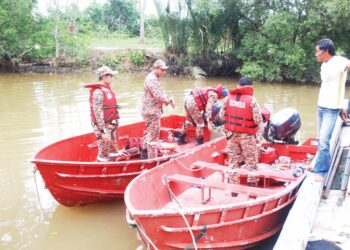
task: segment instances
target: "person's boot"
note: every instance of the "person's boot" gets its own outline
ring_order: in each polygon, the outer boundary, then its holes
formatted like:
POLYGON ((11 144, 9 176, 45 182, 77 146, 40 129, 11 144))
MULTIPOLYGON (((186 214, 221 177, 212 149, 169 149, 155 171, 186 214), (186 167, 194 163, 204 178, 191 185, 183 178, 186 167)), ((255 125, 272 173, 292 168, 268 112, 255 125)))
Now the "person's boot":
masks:
POLYGON ((187 143, 185 139, 186 135, 184 134, 180 134, 178 135, 178 139, 177 143, 178 145, 182 145, 187 143))
POLYGON ((196 138, 196 144, 197 146, 203 144, 204 142, 204 138, 203 137, 200 137, 196 138))
POLYGON ((148 153, 147 149, 141 149, 140 156, 140 160, 143 160, 148 159, 148 153))
POLYGON ((251 186, 256 186, 254 187, 258 186, 259 180, 259 175, 256 173, 252 172, 248 172, 247 179, 247 184, 251 186))
POLYGON ((227 172, 227 177, 228 183, 237 184, 239 185, 240 183, 240 174, 237 170, 233 169, 229 169, 227 172))

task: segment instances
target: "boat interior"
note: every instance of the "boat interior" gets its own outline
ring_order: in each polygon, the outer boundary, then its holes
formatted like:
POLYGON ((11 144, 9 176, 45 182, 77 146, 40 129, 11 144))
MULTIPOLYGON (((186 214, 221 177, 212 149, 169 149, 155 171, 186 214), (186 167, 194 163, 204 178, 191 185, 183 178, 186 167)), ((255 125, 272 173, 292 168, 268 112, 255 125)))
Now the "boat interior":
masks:
POLYGON ((280 204, 286 201, 298 191, 296 190, 274 200, 274 195, 283 190, 291 184, 299 181, 304 176, 293 176, 293 172, 296 166, 303 166, 306 168, 312 159, 307 153, 317 153, 309 140, 302 145, 292 145, 287 147, 284 145, 265 145, 269 149, 274 148, 274 159, 267 158, 271 163, 258 163, 258 169, 255 173, 259 179, 257 185, 253 186, 248 183, 249 173, 244 167, 235 170, 239 175, 239 181, 231 184, 228 180, 228 158, 226 150, 225 152, 226 140, 227 139, 223 138, 200 148, 192 152, 179 157, 164 164, 155 171, 154 169, 144 174, 143 179, 139 178, 133 182, 131 187, 133 191, 129 193, 131 202, 136 209, 144 209, 148 210, 159 209, 164 209, 189 208, 201 206, 206 207, 244 202, 258 200, 265 197, 271 197, 271 202, 267 206, 275 207, 280 204), (278 162, 279 157, 281 159, 290 159, 286 162, 278 162), (146 199, 138 198, 145 194, 146 199))
POLYGON ((182 204, 185 208, 197 207, 201 205, 205 206, 229 204, 254 200, 268 196, 272 196, 277 192, 282 190, 292 182, 297 180, 290 172, 274 170, 264 165, 260 165, 257 174, 259 178, 259 182, 256 187, 249 185, 247 181, 249 172, 244 169, 236 169, 239 175, 237 183, 230 183, 227 176, 228 166, 214 163, 210 163, 198 161, 193 163, 190 167, 194 169, 203 170, 201 176, 197 177, 183 174, 174 174, 167 177, 168 186, 165 187, 172 193, 170 201, 164 208, 172 208, 179 205, 176 203, 182 204), (185 186, 183 192, 178 191, 180 188, 185 186), (176 198, 177 202, 171 200, 176 198))
MULTIPOLYGON (((54 143, 44 148, 36 155, 35 160, 51 160, 60 161, 83 162, 95 162, 98 151, 96 137, 94 133, 89 133, 73 137, 68 138, 54 143)), ((190 125, 186 138, 187 143, 183 145, 179 145, 176 143, 176 139, 177 132, 181 127, 186 118, 182 116, 172 115, 172 116, 161 118, 160 137, 158 145, 157 143, 159 157, 167 156, 176 154, 177 155, 187 151, 195 147, 195 127, 190 125), (169 137, 172 138, 169 142, 169 137)), ((116 134, 118 146, 118 153, 114 159, 115 161, 136 160, 140 160, 140 148, 142 143, 142 139, 144 135, 145 126, 144 122, 135 123, 121 126, 117 129, 116 134), (129 147, 130 142, 133 142, 133 148, 129 147)), ((211 133, 205 127, 204 132, 204 142, 210 141, 211 133)))

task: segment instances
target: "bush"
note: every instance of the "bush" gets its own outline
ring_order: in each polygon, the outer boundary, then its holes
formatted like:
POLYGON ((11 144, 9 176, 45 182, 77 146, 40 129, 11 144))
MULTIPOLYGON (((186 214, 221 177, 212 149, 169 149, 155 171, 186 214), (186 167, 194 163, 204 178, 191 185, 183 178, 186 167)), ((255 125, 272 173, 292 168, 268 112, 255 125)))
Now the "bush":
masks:
POLYGON ((139 66, 144 65, 145 63, 145 55, 144 51, 131 51, 129 55, 129 61, 133 64, 139 66))
POLYGON ((120 52, 118 55, 117 53, 114 57, 113 62, 115 64, 120 64, 123 60, 123 56, 120 52))

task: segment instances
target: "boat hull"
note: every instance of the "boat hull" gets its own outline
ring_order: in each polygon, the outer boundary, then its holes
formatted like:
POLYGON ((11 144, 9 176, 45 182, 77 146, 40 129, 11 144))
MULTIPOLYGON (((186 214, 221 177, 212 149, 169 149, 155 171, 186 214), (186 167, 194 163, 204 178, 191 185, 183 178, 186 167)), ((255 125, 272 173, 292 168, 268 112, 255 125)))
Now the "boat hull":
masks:
MULTIPOLYGON (((181 146, 176 146, 176 150, 163 153, 162 155, 154 159, 140 160, 139 157, 109 162, 96 162, 96 158, 98 150, 94 133, 85 134, 69 138, 56 142, 45 147, 38 152, 32 161, 35 165, 35 169, 39 172, 44 181, 45 186, 59 203, 66 206, 86 205, 91 203, 104 202, 120 198, 123 198, 125 190, 130 181, 143 172, 153 168, 195 147, 194 138, 195 129, 191 128, 189 134, 189 143, 181 146)), ((118 133, 119 133, 120 148, 124 148, 130 137, 143 138, 145 128, 144 121, 132 124, 126 125, 119 127, 118 133)), ((161 118, 161 132, 160 139, 166 141, 169 131, 172 133, 182 125, 186 117, 182 116, 173 115, 161 118)), ((209 131, 205 130, 205 141, 210 141, 210 136, 209 131)))
MULTIPOLYGON (((274 235, 280 231, 291 207, 295 199, 290 199, 288 202, 271 211, 244 219, 236 220, 233 222, 220 222, 218 218, 218 223, 188 228, 183 225, 182 227, 166 227, 161 223, 174 224, 185 220, 179 216, 170 217, 166 216, 155 223, 154 218, 147 221, 144 217, 140 223, 141 227, 147 228, 148 233, 147 237, 155 239, 155 243, 159 242, 158 249, 185 249, 193 246, 190 231, 191 230, 195 238, 198 239, 196 245, 198 249, 245 249, 253 246, 257 244, 261 241, 274 235)), ((221 218, 223 211, 211 211, 200 215, 204 217, 207 216, 221 218)), ((233 208, 230 210, 225 211, 225 213, 238 213, 239 208, 233 208)), ((257 206, 263 208, 264 204, 251 206, 246 209, 256 209, 257 206)), ((139 231, 139 234, 145 243, 147 243, 144 233, 139 231)))
MULTIPOLYGON (((199 249, 246 249, 275 234, 280 230, 296 197, 305 175, 294 177, 290 172, 271 170, 267 164, 261 164, 261 173, 258 187, 250 187, 247 183, 247 178, 243 176, 239 185, 227 183, 225 172, 227 171, 227 154, 225 153, 226 139, 220 138, 195 149, 191 152, 170 161, 135 178, 128 186, 125 195, 125 201, 127 208, 127 219, 130 225, 136 226, 138 233, 147 246, 151 249, 189 249, 195 245, 199 249), (152 186, 157 188, 147 193, 142 190, 148 190, 152 186)), ((292 145, 275 145, 276 150, 280 156, 288 157, 301 164, 306 164, 310 156, 316 153, 317 148, 308 142, 302 146, 292 145)))

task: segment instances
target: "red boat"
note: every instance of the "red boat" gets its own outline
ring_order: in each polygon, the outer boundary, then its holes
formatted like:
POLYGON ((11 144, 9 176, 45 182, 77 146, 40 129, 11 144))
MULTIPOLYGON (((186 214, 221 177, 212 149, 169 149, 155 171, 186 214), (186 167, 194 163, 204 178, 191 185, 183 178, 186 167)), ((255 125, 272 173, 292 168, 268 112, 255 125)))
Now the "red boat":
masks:
POLYGON ((317 150, 315 140, 309 139, 303 145, 281 144, 265 144, 266 148, 261 153, 261 161, 258 165, 258 171, 259 181, 257 186, 248 185, 247 178, 248 172, 242 168, 237 169, 238 177, 235 183, 229 182, 227 176, 227 168, 226 138, 218 138, 162 165, 140 175, 131 182, 125 191, 126 214, 129 225, 137 228, 139 235, 149 249, 244 249, 255 245, 259 242, 275 234, 280 230, 293 203, 298 193, 299 188, 305 176, 304 170, 317 150))
MULTIPOLYGON (((176 143, 160 143, 159 154, 158 158, 145 160, 141 160, 137 151, 120 150, 124 153, 117 156, 116 161, 110 162, 96 162, 97 151, 98 151, 94 133, 84 134, 59 141, 47 146, 39 151, 32 162, 35 164, 52 196, 61 204, 67 206, 85 205, 91 203, 106 201, 118 198, 122 198, 125 190, 130 181, 142 172, 155 167, 196 147, 194 140, 195 128, 191 127, 188 133, 187 139, 189 143, 182 145, 177 145, 176 143)), ((119 138, 119 148, 124 149, 130 140, 130 138, 143 138, 145 127, 144 121, 128 125, 120 126, 118 130, 119 138)), ((173 115, 161 118, 161 127, 160 140, 167 142, 169 135, 172 136, 176 130, 180 128, 185 120, 183 116, 173 115)), ((210 132, 204 129, 204 141, 210 141, 210 132)))

